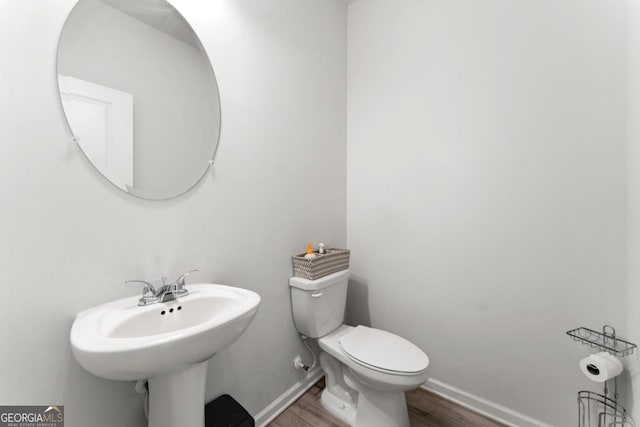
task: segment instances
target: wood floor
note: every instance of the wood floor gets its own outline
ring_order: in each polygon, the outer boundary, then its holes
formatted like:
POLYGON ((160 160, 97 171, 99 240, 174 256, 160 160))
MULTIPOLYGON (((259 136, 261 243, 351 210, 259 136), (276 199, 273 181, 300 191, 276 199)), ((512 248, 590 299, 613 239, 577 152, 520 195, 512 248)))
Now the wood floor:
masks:
MULTIPOLYGON (((419 389, 406 394, 411 427, 504 427, 504 425, 496 422, 474 412, 464 408, 425 390, 419 389)), ((327 412, 321 405, 320 398, 324 385, 324 380, 322 379, 271 423, 268 427, 347 427, 346 425, 327 412)))

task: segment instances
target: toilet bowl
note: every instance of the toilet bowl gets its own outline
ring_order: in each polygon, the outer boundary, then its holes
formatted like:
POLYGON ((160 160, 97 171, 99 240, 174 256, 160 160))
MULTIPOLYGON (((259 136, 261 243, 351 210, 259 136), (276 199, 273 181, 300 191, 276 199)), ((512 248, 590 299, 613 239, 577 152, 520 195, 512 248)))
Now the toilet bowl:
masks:
POLYGON ((418 387, 426 381, 429 359, 422 350, 404 338, 383 330, 362 326, 351 327, 343 324, 349 271, 345 270, 314 281, 298 278, 290 278, 294 321, 299 332, 311 338, 317 338, 322 351, 319 358, 326 380, 326 387, 322 394, 321 404, 332 414, 350 426, 363 427, 409 427, 409 420, 404 393, 418 387))
POLYGON ((326 386, 322 396, 322 404, 332 414, 351 426, 392 427, 409 427, 409 422, 404 392, 417 388, 427 380, 428 357, 417 347, 400 337, 388 332, 362 326, 354 327, 342 325, 335 331, 319 339, 319 344, 323 352, 320 359, 322 368, 326 377, 326 386), (345 391, 349 388, 353 393, 345 399, 345 391))

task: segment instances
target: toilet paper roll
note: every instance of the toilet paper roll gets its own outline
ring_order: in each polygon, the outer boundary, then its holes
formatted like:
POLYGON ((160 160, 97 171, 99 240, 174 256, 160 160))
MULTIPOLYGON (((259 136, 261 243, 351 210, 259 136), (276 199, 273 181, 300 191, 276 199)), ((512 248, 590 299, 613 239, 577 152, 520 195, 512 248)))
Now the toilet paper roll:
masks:
POLYGON ((623 370, 623 365, 616 357, 606 352, 600 352, 586 357, 579 362, 580 368, 586 377, 595 382, 601 383, 613 378, 621 374, 623 370))

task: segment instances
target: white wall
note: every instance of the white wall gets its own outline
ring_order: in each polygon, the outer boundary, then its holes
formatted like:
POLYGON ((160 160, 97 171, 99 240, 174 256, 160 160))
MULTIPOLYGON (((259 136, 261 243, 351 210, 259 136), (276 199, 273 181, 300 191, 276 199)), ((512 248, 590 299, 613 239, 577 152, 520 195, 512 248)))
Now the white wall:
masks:
POLYGON ((134 96, 134 187, 141 192, 162 197, 168 194, 180 194, 200 178, 213 154, 219 127, 220 107, 218 101, 218 93, 210 73, 209 65, 199 49, 152 27, 98 0, 83 0, 74 9, 70 19, 66 21, 60 44, 63 48, 59 50, 57 62, 59 74, 71 76, 130 93, 134 96))
POLYGON ((338 1, 288 0, 257 0, 223 1, 224 10, 219 10, 218 3, 183 0, 173 2, 196 29, 210 54, 220 86, 224 125, 215 168, 199 187, 187 195, 171 202, 147 202, 128 196, 104 181, 71 143, 59 104, 55 73, 56 40, 74 0, 29 0, 0 2, 0 97, 1 219, 0 270, 3 282, 0 315, 0 403, 5 404, 64 404, 68 427, 144 426, 141 400, 130 384, 101 380, 83 371, 72 357, 67 337, 76 312, 110 300, 139 293, 139 289, 125 288, 124 279, 153 277, 163 273, 173 276, 191 267, 203 270, 195 279, 225 283, 256 290, 263 298, 258 316, 240 340, 217 355, 211 363, 206 397, 230 393, 255 414, 302 378, 292 369, 292 358, 303 351, 292 322, 287 281, 291 274, 290 254, 303 250, 307 241, 320 241, 341 246, 345 244, 345 141, 346 137, 345 108, 345 5, 338 1))
POLYGON ((625 233, 626 3, 601 0, 480 1, 470 0, 358 0, 349 7, 348 34, 348 242, 353 254, 350 322, 368 322, 409 338, 430 354, 432 378, 559 427, 576 423, 576 391, 594 387, 581 375, 576 363, 589 351, 565 336, 567 330, 582 325, 597 328, 607 322, 625 334, 625 233))
MULTIPOLYGON (((640 301, 640 6, 639 2, 630 1, 628 27, 629 36, 628 51, 628 85, 627 164, 628 168, 627 179, 628 202, 627 233, 627 321, 629 339, 633 342, 640 343, 640 310, 638 310, 638 301, 640 301)), ((632 380, 631 387, 627 390, 629 406, 635 419, 640 420, 640 355, 636 351, 629 361, 628 365, 632 380)))

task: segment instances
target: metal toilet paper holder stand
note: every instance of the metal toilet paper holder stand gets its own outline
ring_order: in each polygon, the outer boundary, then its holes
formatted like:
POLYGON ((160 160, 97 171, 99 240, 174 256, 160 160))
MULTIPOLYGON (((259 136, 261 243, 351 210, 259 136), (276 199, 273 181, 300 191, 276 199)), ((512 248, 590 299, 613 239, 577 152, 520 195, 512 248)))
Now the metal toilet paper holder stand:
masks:
MULTIPOLYGON (((578 392, 578 410, 579 418, 578 423, 579 427, 594 427, 627 426, 630 418, 625 408, 618 403, 619 393, 618 395, 617 376, 611 380, 604 382, 603 394, 585 390, 578 392), (614 385, 613 396, 609 397, 608 383, 613 381, 614 385)), ((637 347, 637 345, 616 337, 616 329, 609 325, 604 325, 601 332, 581 327, 566 332, 573 340, 619 357, 624 357, 632 354, 637 347)))

